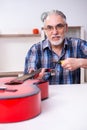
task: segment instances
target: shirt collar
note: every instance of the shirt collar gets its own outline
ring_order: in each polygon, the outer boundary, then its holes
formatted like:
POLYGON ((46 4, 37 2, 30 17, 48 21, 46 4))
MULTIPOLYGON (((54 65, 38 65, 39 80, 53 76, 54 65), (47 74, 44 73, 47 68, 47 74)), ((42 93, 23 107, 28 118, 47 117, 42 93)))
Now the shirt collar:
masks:
MULTIPOLYGON (((46 39, 45 41, 44 39, 43 48, 43 49, 48 48, 51 50, 51 48, 50 43, 48 39, 46 39)), ((67 38, 66 37, 64 40, 64 48, 66 51, 68 44, 67 38)))
POLYGON ((45 41, 44 39, 43 48, 43 49, 47 48, 51 49, 51 47, 48 39, 46 39, 45 41))
POLYGON ((68 39, 66 37, 64 40, 64 49, 66 50, 68 46, 68 39))

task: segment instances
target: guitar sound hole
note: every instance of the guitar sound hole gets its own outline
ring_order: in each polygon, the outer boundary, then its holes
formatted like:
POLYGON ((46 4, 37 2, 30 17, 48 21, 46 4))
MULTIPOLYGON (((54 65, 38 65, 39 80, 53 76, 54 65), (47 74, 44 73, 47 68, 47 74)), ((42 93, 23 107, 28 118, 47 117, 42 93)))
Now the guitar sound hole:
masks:
POLYGON ((15 89, 0 89, 0 93, 7 92, 15 92, 19 90, 15 89))
POLYGON ((8 82, 4 84, 8 85, 19 85, 23 83, 20 82, 8 82))

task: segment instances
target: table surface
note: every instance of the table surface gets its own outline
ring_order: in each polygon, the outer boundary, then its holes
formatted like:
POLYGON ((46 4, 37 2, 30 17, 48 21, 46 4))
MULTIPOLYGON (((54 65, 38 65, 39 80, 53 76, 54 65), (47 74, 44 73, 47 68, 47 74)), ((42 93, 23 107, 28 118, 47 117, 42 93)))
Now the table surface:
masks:
POLYGON ((87 130, 87 84, 79 84, 81 85, 76 84, 74 85, 53 85, 49 86, 49 98, 41 102, 41 107, 42 111, 41 114, 36 117, 32 119, 20 122, 14 123, 0 123, 0 130, 87 130))

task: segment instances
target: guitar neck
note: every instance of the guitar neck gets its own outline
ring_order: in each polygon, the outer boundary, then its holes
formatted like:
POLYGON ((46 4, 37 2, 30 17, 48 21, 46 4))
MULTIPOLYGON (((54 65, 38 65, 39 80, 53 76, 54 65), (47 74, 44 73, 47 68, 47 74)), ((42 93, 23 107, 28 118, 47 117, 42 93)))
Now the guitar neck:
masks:
POLYGON ((41 72, 42 69, 41 68, 36 71, 32 72, 28 74, 24 74, 23 76, 18 77, 14 79, 9 82, 7 82, 4 84, 11 85, 16 85, 14 84, 18 85, 16 84, 21 84, 26 80, 32 78, 37 74, 41 72))
POLYGON ((19 80, 24 81, 28 79, 32 78, 37 74, 41 72, 41 68, 37 70, 28 74, 24 74, 24 75, 17 78, 15 79, 19 80))

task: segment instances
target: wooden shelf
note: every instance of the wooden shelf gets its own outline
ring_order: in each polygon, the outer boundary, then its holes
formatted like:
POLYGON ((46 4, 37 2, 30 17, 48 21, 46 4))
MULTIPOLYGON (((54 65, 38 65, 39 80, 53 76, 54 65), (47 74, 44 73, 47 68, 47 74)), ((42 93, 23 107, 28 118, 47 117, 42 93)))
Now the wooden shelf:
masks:
POLYGON ((18 71, 16 72, 0 72, 0 77, 16 77, 14 76, 18 77, 16 76, 23 74, 23 71, 18 71))
POLYGON ((40 34, 0 34, 0 38, 5 38, 14 37, 12 38, 17 37, 40 37, 42 35, 40 34))
MULTIPOLYGON (((15 38, 19 37, 17 38, 24 37, 41 37, 41 34, 19 34, 13 33, 15 34, 0 34, 0 38, 14 38, 17 37, 15 38)), ((82 26, 69 26, 69 30, 67 30, 71 33, 75 32, 76 30, 78 34, 79 32, 80 34, 81 27, 82 26)))

